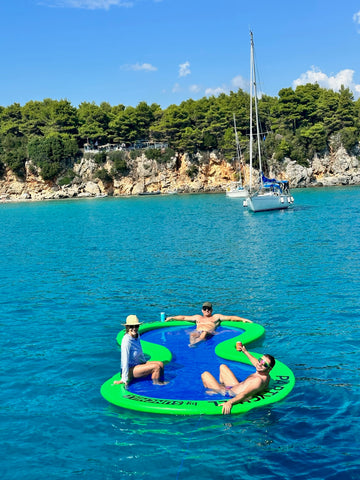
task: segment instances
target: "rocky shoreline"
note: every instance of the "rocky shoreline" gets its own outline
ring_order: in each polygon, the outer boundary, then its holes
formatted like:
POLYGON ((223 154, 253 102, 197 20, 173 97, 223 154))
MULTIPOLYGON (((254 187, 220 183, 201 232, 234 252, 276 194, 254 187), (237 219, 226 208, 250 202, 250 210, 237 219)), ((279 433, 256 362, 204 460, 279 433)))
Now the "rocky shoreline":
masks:
MULTIPOLYGON (((127 158, 128 171, 126 175, 118 176, 107 181, 102 180, 96 177, 99 167, 92 156, 85 155, 72 167, 76 177, 67 185, 60 185, 55 181, 44 181, 30 160, 26 164, 26 174, 24 179, 18 179, 11 170, 7 169, 0 181, 0 202, 35 201, 57 199, 139 195, 143 194, 206 193, 225 191, 229 183, 235 179, 235 169, 233 165, 214 152, 210 154, 198 154, 190 160, 189 154, 175 155, 169 162, 163 163, 148 159, 142 153, 135 160, 127 158)), ((269 178, 288 179, 291 188, 319 187, 349 185, 360 185, 360 155, 349 155, 342 146, 334 152, 330 152, 322 157, 315 156, 305 167, 288 158, 282 162, 268 161, 269 178)), ((250 172, 247 164, 242 171, 245 183, 249 182, 250 172)), ((100 167, 110 173, 113 167, 109 159, 100 167)), ((259 173, 253 168, 252 176, 255 183, 259 173)))

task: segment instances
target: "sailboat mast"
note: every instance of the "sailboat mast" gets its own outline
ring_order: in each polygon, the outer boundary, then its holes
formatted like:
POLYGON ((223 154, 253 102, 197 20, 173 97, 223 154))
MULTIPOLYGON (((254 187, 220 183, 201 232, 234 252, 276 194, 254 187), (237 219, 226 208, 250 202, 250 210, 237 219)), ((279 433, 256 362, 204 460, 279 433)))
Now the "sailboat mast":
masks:
POLYGON ((250 30, 251 43, 250 60, 250 107, 249 130, 250 128, 249 137, 249 146, 250 166, 249 189, 250 193, 252 189, 252 171, 253 149, 253 136, 252 127, 253 105, 253 100, 252 102, 253 94, 253 35, 250 30))
POLYGON ((261 154, 260 133, 260 129, 258 111, 258 100, 257 91, 256 74, 254 54, 254 49, 253 36, 251 31, 252 57, 252 67, 253 71, 252 75, 254 92, 255 113, 256 121, 256 128, 257 144, 259 160, 259 163, 260 179, 262 185, 262 163, 261 154))
POLYGON ((236 124, 235 113, 233 113, 233 117, 235 136, 236 144, 237 158, 239 165, 239 181, 242 186, 241 166, 241 154, 240 147, 237 130, 236 124))

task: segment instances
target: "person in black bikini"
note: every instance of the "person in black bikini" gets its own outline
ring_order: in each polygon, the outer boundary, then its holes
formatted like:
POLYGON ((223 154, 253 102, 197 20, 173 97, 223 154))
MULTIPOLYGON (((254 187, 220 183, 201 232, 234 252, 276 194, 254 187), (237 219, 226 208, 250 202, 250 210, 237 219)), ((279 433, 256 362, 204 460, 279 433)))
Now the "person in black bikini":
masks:
POLYGON ((249 353, 246 348, 241 342, 237 342, 236 349, 243 352, 249 359, 256 369, 256 372, 250 375, 243 381, 239 382, 233 373, 227 365, 223 364, 220 366, 219 383, 212 374, 207 371, 203 372, 201 376, 202 381, 205 388, 209 389, 208 393, 212 394, 219 393, 231 396, 229 400, 222 404, 222 414, 231 414, 232 406, 243 401, 248 399, 264 390, 268 387, 270 381, 270 377, 269 373, 275 364, 275 360, 273 356, 268 354, 263 355, 259 360, 249 353))
POLYGON ((196 323, 196 330, 190 334, 190 346, 212 337, 217 327, 220 325, 221 321, 227 320, 234 321, 238 321, 246 323, 253 323, 249 320, 238 316, 233 316, 218 314, 213 314, 212 302, 204 302, 202 306, 202 315, 199 314, 190 316, 180 315, 167 317, 165 321, 177 320, 184 321, 191 321, 196 323))

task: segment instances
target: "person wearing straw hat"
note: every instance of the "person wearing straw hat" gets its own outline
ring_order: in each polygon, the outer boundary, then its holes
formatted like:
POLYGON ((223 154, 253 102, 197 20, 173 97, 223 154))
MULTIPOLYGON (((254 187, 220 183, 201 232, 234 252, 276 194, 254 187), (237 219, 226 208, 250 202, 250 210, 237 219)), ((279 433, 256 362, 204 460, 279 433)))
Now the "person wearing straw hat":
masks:
POLYGON ((139 322, 137 315, 129 315, 126 319, 126 323, 124 324, 126 331, 121 343, 121 380, 112 382, 115 384, 124 384, 126 389, 132 379, 144 377, 150 375, 154 384, 163 385, 168 382, 162 381, 164 373, 164 366, 162 361, 147 361, 145 357, 141 346, 139 332, 138 334, 139 326, 144 322, 139 322))
POLYGON ((167 317, 165 321, 177 320, 184 321, 191 321, 196 323, 196 330, 190 334, 190 347, 197 343, 210 338, 214 335, 216 328, 220 325, 221 321, 227 320, 230 321, 240 321, 246 323, 252 323, 251 320, 246 319, 238 316, 232 315, 213 314, 213 307, 211 302, 204 302, 202 306, 202 315, 197 314, 197 315, 188 316, 184 315, 172 316, 167 317))

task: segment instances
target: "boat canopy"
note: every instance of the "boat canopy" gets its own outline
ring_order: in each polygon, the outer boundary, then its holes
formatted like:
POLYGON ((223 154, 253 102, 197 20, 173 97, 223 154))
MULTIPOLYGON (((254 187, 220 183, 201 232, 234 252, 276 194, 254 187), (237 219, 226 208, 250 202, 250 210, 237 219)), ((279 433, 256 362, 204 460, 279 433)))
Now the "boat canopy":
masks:
POLYGON ((283 181, 275 179, 276 178, 271 179, 267 178, 261 171, 261 176, 263 184, 264 183, 276 183, 280 184, 281 183, 286 182, 288 181, 283 181))
POLYGON ((271 188, 280 190, 282 192, 283 190, 287 191, 289 188, 289 184, 288 180, 278 180, 274 178, 272 179, 267 178, 261 171, 261 177, 262 183, 265 188, 271 188))
POLYGON ((282 188, 281 187, 278 183, 272 182, 265 182, 267 183, 263 183, 263 187, 266 188, 272 189, 273 191, 278 190, 281 192, 282 192, 282 188))

